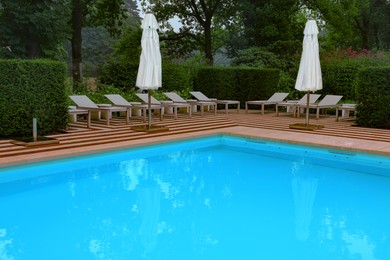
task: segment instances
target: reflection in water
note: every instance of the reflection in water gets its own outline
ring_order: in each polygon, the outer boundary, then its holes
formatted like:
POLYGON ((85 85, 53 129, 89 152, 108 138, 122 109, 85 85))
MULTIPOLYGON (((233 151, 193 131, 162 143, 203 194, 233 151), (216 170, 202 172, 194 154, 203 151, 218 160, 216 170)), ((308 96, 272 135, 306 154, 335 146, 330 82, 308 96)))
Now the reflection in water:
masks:
POLYGON ((140 241, 144 249, 144 255, 146 256, 154 250, 156 246, 157 242, 157 237, 159 230, 160 205, 161 197, 161 192, 155 184, 151 183, 149 185, 142 187, 138 188, 137 191, 139 206, 139 212, 141 219, 141 224, 139 230, 139 235, 140 241))
POLYGON ((154 251, 157 244, 158 234, 169 228, 165 222, 159 224, 161 201, 161 193, 164 193, 166 199, 171 198, 170 192, 171 188, 171 184, 161 179, 158 175, 154 176, 153 170, 150 168, 149 161, 145 159, 134 159, 121 163, 120 168, 120 174, 122 178, 122 183, 125 190, 130 191, 135 191, 137 195, 137 203, 132 205, 131 211, 139 216, 141 222, 138 232, 139 240, 144 250, 143 253, 143 257, 148 257, 154 251))
POLYGON ((308 239, 313 206, 316 195, 318 183, 318 180, 310 175, 310 173, 304 171, 304 160, 302 159, 301 161, 293 163, 292 171, 293 175, 291 182, 293 194, 295 204, 295 224, 296 238, 301 241, 305 241, 308 239))
POLYGON ((342 231, 342 237, 345 242, 346 242, 348 250, 351 255, 360 255, 360 259, 365 260, 377 260, 379 259, 374 256, 374 253, 376 246, 370 243, 366 234, 362 233, 363 234, 351 234, 346 231, 342 231))
POLYGON ((340 219, 334 218, 327 207, 326 211, 323 217, 322 223, 325 229, 322 233, 323 237, 322 238, 324 243, 329 244, 327 243, 334 244, 332 247, 337 248, 338 254, 345 254, 350 260, 353 256, 353 259, 370 260, 377 260, 381 259, 375 256, 375 251, 377 247, 374 240, 372 239, 361 229, 353 231, 348 231, 354 229, 352 224, 348 225, 347 220, 347 216, 341 216, 340 219))
POLYGON ((15 258, 12 256, 8 255, 7 251, 7 247, 12 245, 12 239, 7 239, 6 237, 7 233, 6 229, 0 229, 0 259, 3 260, 12 260, 15 258))
POLYGON ((135 190, 135 188, 139 185, 141 177, 146 174, 145 172, 147 168, 147 160, 143 159, 133 159, 135 160, 130 160, 122 162, 120 165, 120 170, 119 172, 122 177, 122 181, 123 187, 126 190, 130 191, 135 190))

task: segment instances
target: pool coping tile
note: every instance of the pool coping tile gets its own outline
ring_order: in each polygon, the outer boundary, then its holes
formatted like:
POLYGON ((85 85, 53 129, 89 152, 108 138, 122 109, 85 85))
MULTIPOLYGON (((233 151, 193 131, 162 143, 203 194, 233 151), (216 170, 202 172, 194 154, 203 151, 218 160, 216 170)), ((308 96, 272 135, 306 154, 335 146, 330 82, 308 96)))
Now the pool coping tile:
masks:
POLYGON ((342 149, 377 154, 386 155, 390 156, 390 143, 352 138, 338 137, 318 135, 312 135, 304 133, 265 129, 254 128, 243 126, 236 126, 219 129, 169 135, 121 142, 75 148, 23 155, 15 156, 11 158, 0 158, 0 167, 4 167, 22 164, 70 157, 110 151, 155 144, 188 139, 219 134, 234 135, 264 139, 275 141, 281 141, 291 143, 317 146, 322 147, 342 149))

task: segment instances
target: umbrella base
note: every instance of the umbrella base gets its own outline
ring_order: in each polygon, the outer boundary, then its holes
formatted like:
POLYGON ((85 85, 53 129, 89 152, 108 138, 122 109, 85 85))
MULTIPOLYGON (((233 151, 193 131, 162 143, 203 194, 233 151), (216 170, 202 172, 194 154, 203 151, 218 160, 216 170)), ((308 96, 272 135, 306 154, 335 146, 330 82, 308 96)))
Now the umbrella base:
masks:
POLYGON ((168 127, 159 125, 154 125, 152 124, 151 126, 147 125, 132 126, 131 129, 132 130, 139 132, 148 132, 146 133, 157 132, 168 131, 169 129, 168 127))
POLYGON ((61 142, 58 139, 40 136, 39 137, 38 135, 37 140, 33 140, 33 137, 29 137, 17 138, 11 141, 12 144, 28 147, 37 147, 49 145, 58 144, 61 142))
POLYGON ((323 126, 325 125, 310 124, 300 123, 296 123, 294 124, 290 124, 289 127, 291 129, 308 130, 312 131, 317 130, 325 127, 323 126))

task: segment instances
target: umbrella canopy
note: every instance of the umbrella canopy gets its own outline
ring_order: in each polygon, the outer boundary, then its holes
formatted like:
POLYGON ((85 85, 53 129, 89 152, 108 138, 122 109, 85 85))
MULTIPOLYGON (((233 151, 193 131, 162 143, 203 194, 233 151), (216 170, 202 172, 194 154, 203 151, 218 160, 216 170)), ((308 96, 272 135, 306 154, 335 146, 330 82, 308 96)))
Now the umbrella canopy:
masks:
POLYGON ((137 87, 144 90, 148 90, 148 124, 149 130, 151 127, 151 90, 160 88, 162 85, 161 60, 161 56, 159 42, 159 37, 157 31, 159 28, 157 21, 155 17, 152 12, 147 12, 142 22, 143 34, 142 33, 141 44, 142 48, 136 83, 137 87))
POLYGON ((322 89, 322 78, 320 62, 319 54, 318 33, 318 28, 316 23, 314 20, 310 20, 306 23, 304 31, 303 48, 299 69, 295 86, 295 89, 302 91, 307 91, 307 97, 306 120, 306 125, 310 124, 309 123, 309 108, 310 92, 313 91, 314 92, 318 90, 322 89))
POLYGON ((322 89, 322 78, 320 62, 319 54, 318 33, 318 28, 316 22, 313 20, 309 20, 306 24, 304 31, 303 48, 299 69, 295 86, 295 89, 302 91, 316 91, 322 89))
POLYGON ((141 26, 143 31, 141 42, 142 49, 136 83, 136 86, 144 90, 157 89, 162 86, 161 65, 161 58, 159 42, 159 37, 157 31, 159 28, 157 21, 153 13, 146 13, 141 26))

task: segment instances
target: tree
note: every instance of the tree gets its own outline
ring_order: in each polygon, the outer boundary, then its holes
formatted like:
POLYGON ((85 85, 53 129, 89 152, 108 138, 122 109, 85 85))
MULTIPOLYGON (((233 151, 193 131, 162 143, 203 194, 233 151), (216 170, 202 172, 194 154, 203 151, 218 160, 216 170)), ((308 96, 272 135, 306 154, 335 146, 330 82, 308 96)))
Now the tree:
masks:
POLYGON ((68 36, 69 28, 67 23, 70 11, 68 0, 60 1, 41 0, 25 1, 21 4, 20 1, 8 0, 1 0, 0 13, 0 34, 1 36, 0 45, 9 47, 4 51, 0 52, 4 58, 50 58, 59 59, 64 58, 65 54, 63 44, 68 36))
POLYGON ((297 48, 301 44, 303 24, 297 17, 299 10, 299 3, 295 0, 242 0, 240 7, 242 27, 242 31, 238 34, 233 35, 228 45, 229 55, 232 57, 236 56, 238 51, 244 49, 256 46, 275 53, 280 56, 288 56, 295 52, 297 48))
MULTIPOLYGON (((236 11, 237 1, 231 0, 173 0, 169 1, 163 0, 150 0, 151 8, 154 12, 157 18, 163 25, 163 30, 165 34, 160 41, 179 41, 179 48, 186 52, 199 50, 203 52, 208 64, 213 65, 213 55, 217 49, 222 47, 213 45, 216 39, 214 39, 215 33, 221 28, 225 28, 234 22, 236 11), (177 34, 168 21, 177 16, 182 26, 177 34)), ((141 1, 145 9, 147 4, 145 0, 141 1)))
POLYGON ((326 26, 329 31, 327 36, 329 48, 338 48, 340 49, 349 47, 367 49, 388 49, 390 45, 390 5, 389 1, 383 0, 362 0, 358 1, 354 0, 335 1, 331 0, 303 0, 302 2, 309 8, 318 11, 320 18, 326 22, 326 26))
POLYGON ((121 24, 121 22, 126 16, 126 11, 123 0, 99 0, 95 1, 89 0, 72 0, 72 14, 71 18, 72 36, 71 40, 72 50, 72 74, 74 83, 74 87, 77 87, 81 81, 82 75, 81 76, 82 53, 82 28, 85 26, 103 26, 113 35, 118 34, 119 32, 118 28, 121 24))

